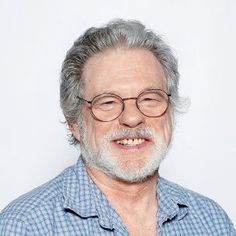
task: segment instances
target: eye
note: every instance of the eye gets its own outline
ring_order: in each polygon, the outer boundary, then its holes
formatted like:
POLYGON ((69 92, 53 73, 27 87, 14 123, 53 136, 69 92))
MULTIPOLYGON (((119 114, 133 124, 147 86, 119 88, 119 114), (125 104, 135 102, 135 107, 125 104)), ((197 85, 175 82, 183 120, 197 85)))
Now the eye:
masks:
POLYGON ((149 102, 151 103, 152 102, 160 102, 161 101, 160 97, 156 96, 144 96, 140 98, 139 101, 139 102, 143 103, 144 102, 150 103, 149 102))
POLYGON ((94 109, 98 109, 104 111, 108 111, 114 109, 118 106, 120 105, 120 101, 117 98, 113 97, 103 97, 99 98, 95 101, 93 105, 94 109))
POLYGON ((113 100, 109 100, 111 101, 107 101, 100 104, 101 105, 111 105, 115 103, 115 101, 113 100))
POLYGON ((139 105, 143 106, 152 107, 156 106, 161 102, 158 100, 153 98, 147 97, 143 98, 143 99, 139 101, 139 105))
POLYGON ((140 101, 144 102, 155 101, 159 101, 157 100, 159 99, 150 97, 146 97, 144 98, 140 101))
POLYGON ((145 108, 146 106, 146 108, 150 107, 148 108, 153 108, 159 106, 161 105, 159 104, 161 104, 163 100, 159 93, 153 92, 148 92, 139 97, 138 102, 139 106, 145 108))

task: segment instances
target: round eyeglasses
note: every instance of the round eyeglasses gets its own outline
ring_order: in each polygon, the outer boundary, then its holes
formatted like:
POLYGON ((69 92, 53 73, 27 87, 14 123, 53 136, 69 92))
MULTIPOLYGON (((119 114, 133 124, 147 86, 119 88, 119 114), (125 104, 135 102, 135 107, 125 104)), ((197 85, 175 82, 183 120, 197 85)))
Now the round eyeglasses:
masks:
POLYGON ((152 117, 154 118, 162 116, 168 109, 170 97, 171 95, 160 89, 148 89, 139 94, 137 97, 122 98, 116 94, 108 93, 101 94, 96 96, 90 101, 87 100, 78 96, 77 97, 81 100, 90 104, 91 113, 95 119, 103 122, 107 122, 112 121, 118 118, 125 109, 125 105, 124 101, 129 100, 136 100, 136 105, 139 111, 144 115, 148 117, 152 117))

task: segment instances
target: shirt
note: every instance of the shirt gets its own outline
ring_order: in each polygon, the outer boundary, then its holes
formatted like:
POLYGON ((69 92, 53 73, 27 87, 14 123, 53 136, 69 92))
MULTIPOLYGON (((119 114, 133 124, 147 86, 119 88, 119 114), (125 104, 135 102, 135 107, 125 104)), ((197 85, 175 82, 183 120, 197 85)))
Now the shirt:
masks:
MULTIPOLYGON (((88 175, 82 160, 80 158, 75 165, 66 169, 57 177, 45 184, 20 197, 8 205, 0 214, 0 236, 91 236, 96 235, 109 236, 113 235, 120 236, 124 236, 129 235, 127 229, 119 215, 111 206, 105 196, 94 183, 88 175)), ((157 197, 158 201, 157 226, 157 232, 159 236, 235 236, 236 233, 233 225, 224 211, 214 201, 166 180, 161 177, 157 177, 157 197)), ((140 225, 140 233, 142 228, 140 225)))

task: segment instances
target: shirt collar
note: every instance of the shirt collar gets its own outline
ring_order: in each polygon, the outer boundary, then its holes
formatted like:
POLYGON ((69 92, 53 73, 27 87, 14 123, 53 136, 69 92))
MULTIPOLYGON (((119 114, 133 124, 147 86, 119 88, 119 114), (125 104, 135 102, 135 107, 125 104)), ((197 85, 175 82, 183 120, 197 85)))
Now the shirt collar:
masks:
POLYGON ((189 203, 188 198, 185 191, 184 192, 183 188, 175 184, 168 181, 161 177, 158 177, 157 189, 158 209, 158 222, 160 227, 165 221, 169 220, 173 220, 174 218, 178 220, 180 220, 186 216, 188 212, 188 207, 189 203))
MULTIPOLYGON (((80 157, 77 164, 72 167, 67 169, 64 174, 63 186, 64 204, 64 208, 71 210, 80 216, 85 218, 97 216, 99 218, 99 222, 102 227, 110 229, 114 228, 111 215, 114 217, 115 211, 110 205, 108 201, 104 195, 93 182, 87 173, 86 169, 80 157)), ((160 227, 165 221, 174 219, 175 218, 178 220, 182 219, 188 212, 188 200, 185 192, 179 186, 172 183, 168 181, 161 177, 157 177, 157 188, 158 210, 158 223, 160 227)))
POLYGON ((86 169, 83 162, 80 157, 78 161, 73 167, 68 169, 65 171, 64 178, 63 186, 64 204, 63 203, 64 208, 69 209, 76 213, 81 217, 85 218, 94 217, 98 217, 100 225, 105 228, 114 229, 111 214, 114 213, 110 210, 112 209, 108 201, 103 194, 94 183, 91 179, 87 173, 86 169))

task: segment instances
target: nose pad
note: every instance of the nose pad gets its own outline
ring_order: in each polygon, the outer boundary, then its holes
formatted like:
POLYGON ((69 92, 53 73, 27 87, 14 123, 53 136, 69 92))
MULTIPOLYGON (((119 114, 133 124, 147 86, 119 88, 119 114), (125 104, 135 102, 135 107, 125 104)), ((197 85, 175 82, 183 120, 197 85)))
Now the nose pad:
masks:
POLYGON ((121 125, 132 128, 135 127, 139 126, 140 124, 144 123, 144 116, 139 110, 136 105, 135 100, 128 100, 130 101, 125 101, 124 105, 124 109, 122 113, 119 118, 120 125, 121 125))

